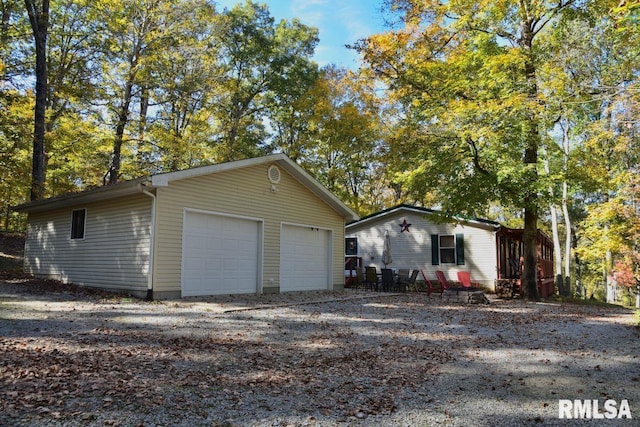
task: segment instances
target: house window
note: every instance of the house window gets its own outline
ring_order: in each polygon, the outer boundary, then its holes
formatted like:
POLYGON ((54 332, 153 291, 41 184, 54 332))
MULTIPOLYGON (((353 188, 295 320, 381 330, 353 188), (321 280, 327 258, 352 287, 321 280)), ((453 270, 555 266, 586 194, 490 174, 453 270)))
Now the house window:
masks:
POLYGON ((435 234, 431 235, 432 249, 432 265, 447 264, 465 265, 464 250, 464 234, 446 235, 439 235, 435 234))
POLYGON ((345 254, 349 256, 356 256, 358 253, 358 249, 357 238, 345 238, 345 254))
POLYGON ((77 210, 73 210, 72 213, 71 235, 71 239, 84 239, 85 229, 86 209, 81 209, 77 210))
POLYGON ((439 235, 440 257, 440 262, 444 264, 455 264, 456 260, 455 240, 455 236, 451 235, 439 235))

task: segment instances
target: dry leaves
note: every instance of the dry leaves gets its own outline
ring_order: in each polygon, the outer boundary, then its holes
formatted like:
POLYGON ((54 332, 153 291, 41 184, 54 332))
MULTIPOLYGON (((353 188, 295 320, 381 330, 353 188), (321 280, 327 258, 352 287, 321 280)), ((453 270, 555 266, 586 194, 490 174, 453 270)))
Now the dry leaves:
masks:
MULTIPOLYGON (((178 420, 186 416, 185 407, 192 408, 193 416, 219 423, 248 414, 300 413, 312 424, 322 416, 340 423, 393 414, 411 401, 427 406, 443 397, 432 389, 445 368, 450 371, 461 363, 482 360, 489 349, 510 349, 519 336, 525 336, 530 325, 554 323, 556 332, 588 312, 555 310, 537 311, 514 301, 487 307, 447 305, 420 295, 387 296, 225 313, 221 310, 194 309, 193 303, 130 303, 125 307, 99 293, 80 295, 66 288, 61 292, 72 292, 75 311, 50 308, 37 320, 16 314, 2 322, 11 322, 11 333, 0 339, 0 425, 61 424, 140 425, 160 412, 165 420, 178 420)), ((507 375, 497 381, 490 372, 478 372, 489 391, 509 393, 530 386, 525 375, 507 375)), ((464 399, 467 389, 462 385, 446 394, 454 400, 464 399)), ((517 347, 520 352, 540 346, 532 335, 531 342, 517 347)), ((539 366, 555 365, 548 357, 535 357, 539 366)), ((16 304, 7 313, 21 310, 16 304)))

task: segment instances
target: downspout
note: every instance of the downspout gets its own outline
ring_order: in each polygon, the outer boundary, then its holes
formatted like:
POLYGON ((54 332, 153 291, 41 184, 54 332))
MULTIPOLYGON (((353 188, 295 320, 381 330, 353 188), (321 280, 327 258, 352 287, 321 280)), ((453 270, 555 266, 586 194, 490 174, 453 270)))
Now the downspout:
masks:
POLYGON ((149 267, 146 300, 149 301, 153 301, 153 283, 154 261, 155 231, 156 203, 156 196, 152 193, 144 188, 146 184, 140 183, 139 186, 140 191, 152 199, 151 218, 150 228, 149 235, 150 239, 149 258, 149 267))

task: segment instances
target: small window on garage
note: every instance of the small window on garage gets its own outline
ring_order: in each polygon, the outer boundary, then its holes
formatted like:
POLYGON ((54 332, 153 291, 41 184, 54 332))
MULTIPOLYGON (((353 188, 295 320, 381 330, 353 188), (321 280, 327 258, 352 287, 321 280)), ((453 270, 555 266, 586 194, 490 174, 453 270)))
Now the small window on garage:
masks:
POLYGON ((71 235, 71 239, 84 239, 85 231, 86 209, 79 209, 74 211, 73 209, 72 214, 71 235))

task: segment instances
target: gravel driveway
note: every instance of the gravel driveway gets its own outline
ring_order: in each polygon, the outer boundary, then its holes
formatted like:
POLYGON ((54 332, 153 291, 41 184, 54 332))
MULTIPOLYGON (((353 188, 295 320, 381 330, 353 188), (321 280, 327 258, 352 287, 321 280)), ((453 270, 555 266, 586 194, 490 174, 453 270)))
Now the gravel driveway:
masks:
POLYGON ((421 294, 385 295, 362 292, 289 294, 269 296, 241 296, 150 303, 66 287, 50 289, 0 281, 0 425, 129 426, 413 426, 640 425, 640 336, 632 311, 600 306, 496 300, 485 306, 450 303, 421 294), (558 420, 559 399, 597 399, 601 408, 607 399, 628 401, 633 420, 558 420))

